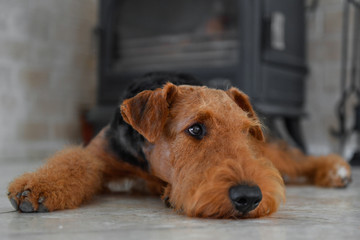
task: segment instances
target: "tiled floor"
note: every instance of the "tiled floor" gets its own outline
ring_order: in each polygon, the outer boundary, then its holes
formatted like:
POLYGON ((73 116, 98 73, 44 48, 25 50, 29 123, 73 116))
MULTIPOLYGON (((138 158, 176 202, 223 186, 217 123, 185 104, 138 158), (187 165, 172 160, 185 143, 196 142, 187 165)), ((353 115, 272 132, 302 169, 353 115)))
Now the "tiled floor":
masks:
POLYGON ((353 178, 354 182, 346 189, 323 189, 312 187, 287 187, 287 201, 278 212, 269 217, 250 220, 222 220, 192 219, 184 216, 178 215, 171 210, 164 207, 162 202, 157 198, 136 196, 116 195, 98 196, 89 204, 78 209, 39 214, 22 214, 14 211, 6 198, 6 186, 12 178, 26 170, 34 169, 37 164, 28 166, 12 164, 2 164, 0 168, 0 188, 2 193, 0 197, 0 239, 38 239, 148 239, 231 239, 275 239, 279 240, 288 239, 294 240, 299 239, 359 239, 360 233, 360 168, 354 170, 353 178))

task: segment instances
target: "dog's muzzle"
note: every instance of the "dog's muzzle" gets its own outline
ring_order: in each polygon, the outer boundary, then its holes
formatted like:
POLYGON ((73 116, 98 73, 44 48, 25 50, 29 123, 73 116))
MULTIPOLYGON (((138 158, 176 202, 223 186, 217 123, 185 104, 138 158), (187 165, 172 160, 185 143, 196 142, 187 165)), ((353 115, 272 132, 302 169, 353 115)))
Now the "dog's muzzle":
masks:
POLYGON ((253 185, 242 184, 231 187, 229 190, 229 196, 236 210, 244 215, 253 210, 259 205, 262 199, 262 194, 260 189, 257 185, 253 185))

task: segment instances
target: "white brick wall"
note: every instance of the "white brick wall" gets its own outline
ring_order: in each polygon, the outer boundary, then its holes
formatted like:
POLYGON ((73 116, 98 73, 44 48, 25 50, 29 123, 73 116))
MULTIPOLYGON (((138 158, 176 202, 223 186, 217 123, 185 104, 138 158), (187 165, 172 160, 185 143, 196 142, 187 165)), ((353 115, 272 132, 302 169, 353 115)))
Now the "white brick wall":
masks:
POLYGON ((0 0, 0 161, 10 160, 39 159, 62 147, 67 143, 78 143, 80 138, 78 115, 82 108, 92 106, 95 102, 96 83, 95 54, 91 36, 92 30, 96 23, 97 4, 95 0, 0 0))

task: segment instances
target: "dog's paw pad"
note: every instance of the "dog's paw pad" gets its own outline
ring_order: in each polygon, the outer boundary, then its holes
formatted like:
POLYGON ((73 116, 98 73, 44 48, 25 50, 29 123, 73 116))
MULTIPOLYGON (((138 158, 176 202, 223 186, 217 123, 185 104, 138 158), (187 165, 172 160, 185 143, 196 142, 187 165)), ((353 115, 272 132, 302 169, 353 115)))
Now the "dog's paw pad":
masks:
POLYGON ((48 208, 44 205, 45 197, 43 196, 37 197, 39 196, 34 196, 29 189, 28 189, 21 192, 12 195, 12 193, 8 194, 9 200, 14 209, 25 213, 38 212, 49 212, 48 208))
POLYGON ((28 197, 30 193, 30 191, 28 190, 26 190, 20 194, 22 195, 20 196, 24 197, 28 197))
POLYGON ((37 211, 38 212, 42 213, 43 212, 49 212, 48 208, 44 205, 43 204, 39 204, 37 211))
POLYGON ((35 211, 33 206, 32 203, 26 200, 25 200, 21 202, 19 206, 19 208, 21 211, 22 212, 26 213, 30 213, 35 211))

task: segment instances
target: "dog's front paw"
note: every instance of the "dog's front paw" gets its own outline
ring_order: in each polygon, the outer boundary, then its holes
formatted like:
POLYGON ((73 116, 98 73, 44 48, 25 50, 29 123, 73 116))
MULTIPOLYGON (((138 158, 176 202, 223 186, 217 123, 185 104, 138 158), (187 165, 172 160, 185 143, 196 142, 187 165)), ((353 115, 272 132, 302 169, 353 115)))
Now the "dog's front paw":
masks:
MULTIPOLYGON (((44 189, 44 185, 39 183, 39 179, 36 179, 36 175, 32 173, 27 173, 16 179, 9 185, 8 191, 8 197, 12 206, 17 210, 27 213, 34 212, 49 212, 49 207, 47 206, 46 195, 47 195, 46 190, 48 189, 44 189)), ((52 210, 51 207, 50 205, 50 210, 52 210)))
POLYGON ((352 181, 351 176, 351 170, 350 165, 339 156, 334 154, 332 154, 321 158, 318 166, 315 173, 314 178, 314 184, 323 187, 333 187, 340 188, 345 187, 352 181))
POLYGON ((30 195, 32 195, 30 191, 31 190, 25 190, 25 191, 17 193, 15 196, 11 196, 11 193, 9 193, 9 199, 11 203, 11 205, 17 210, 21 210, 19 211, 27 213, 36 212, 47 212, 49 211, 47 207, 46 207, 44 203, 45 197, 35 197, 30 195))

